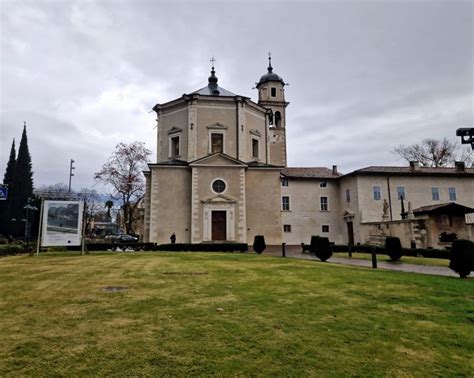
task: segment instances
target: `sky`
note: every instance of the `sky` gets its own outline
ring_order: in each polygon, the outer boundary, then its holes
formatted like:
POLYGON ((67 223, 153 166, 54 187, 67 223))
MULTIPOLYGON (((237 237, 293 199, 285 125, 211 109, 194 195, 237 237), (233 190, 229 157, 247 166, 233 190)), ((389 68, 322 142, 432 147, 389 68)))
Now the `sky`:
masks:
POLYGON ((65 0, 43 1, 0 0, 0 173, 3 178, 13 137, 18 146, 25 121, 33 166, 35 187, 68 182, 70 159, 74 159, 76 168, 72 188, 95 187, 93 177, 110 155, 116 144, 143 141, 153 151, 152 162, 156 160, 156 117, 151 110, 154 105, 172 100, 206 85, 210 69, 210 58, 214 56, 219 85, 235 93, 257 100, 255 84, 266 71, 268 52, 271 51, 274 71, 288 83, 286 87, 288 166, 337 166, 343 174, 369 165, 406 165, 392 151, 396 146, 422 142, 426 138, 447 138, 456 142, 456 128, 474 126, 473 52, 474 40, 474 1, 255 1, 183 1, 119 0, 81 1, 65 0))

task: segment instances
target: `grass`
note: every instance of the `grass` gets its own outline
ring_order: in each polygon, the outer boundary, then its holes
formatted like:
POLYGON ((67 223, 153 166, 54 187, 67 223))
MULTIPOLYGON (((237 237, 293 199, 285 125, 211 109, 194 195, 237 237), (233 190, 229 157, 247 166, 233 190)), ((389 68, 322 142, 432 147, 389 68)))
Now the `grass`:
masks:
MULTIPOLYGON (((404 263, 415 264, 419 265, 432 266, 449 267, 450 260, 446 259, 433 258, 429 258, 409 256, 402 256, 401 260, 395 261, 391 261, 389 255, 377 254, 377 260, 380 261, 390 262, 394 264, 404 263)), ((371 260, 371 254, 367 253, 352 253, 352 258, 354 259, 371 260)), ((332 254, 333 256, 349 258, 348 252, 337 252, 332 254)))
POLYGON ((469 280, 351 267, 319 262, 241 254, 183 253, 138 253, 75 255, 57 253, 38 257, 18 256, 0 259, 0 368, 1 376, 97 376, 185 375, 366 376, 470 376, 474 370, 474 282, 469 280), (125 292, 102 291, 107 286, 129 287, 125 292))

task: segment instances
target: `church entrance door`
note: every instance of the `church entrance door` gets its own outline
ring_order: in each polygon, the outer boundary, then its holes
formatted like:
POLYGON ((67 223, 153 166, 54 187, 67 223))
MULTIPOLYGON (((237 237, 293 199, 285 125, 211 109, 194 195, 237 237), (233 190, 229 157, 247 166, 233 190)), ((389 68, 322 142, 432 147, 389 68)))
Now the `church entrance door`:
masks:
POLYGON ((215 241, 222 241, 226 240, 226 227, 227 229, 226 220, 226 211, 212 211, 212 240, 215 241))
POLYGON ((349 222, 347 222, 347 229, 348 237, 348 241, 350 245, 354 245, 354 237, 353 226, 353 222, 351 221, 349 222))

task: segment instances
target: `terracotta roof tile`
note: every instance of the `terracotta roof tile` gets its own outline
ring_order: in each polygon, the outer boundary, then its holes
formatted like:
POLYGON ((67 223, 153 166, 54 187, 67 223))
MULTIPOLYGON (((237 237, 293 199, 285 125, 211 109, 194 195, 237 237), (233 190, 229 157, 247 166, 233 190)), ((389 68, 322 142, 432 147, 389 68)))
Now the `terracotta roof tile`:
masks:
POLYGON ((332 170, 324 167, 300 167, 298 168, 284 168, 281 173, 285 176, 291 178, 298 178, 309 179, 314 178, 335 179, 343 175, 339 173, 334 174, 332 170))

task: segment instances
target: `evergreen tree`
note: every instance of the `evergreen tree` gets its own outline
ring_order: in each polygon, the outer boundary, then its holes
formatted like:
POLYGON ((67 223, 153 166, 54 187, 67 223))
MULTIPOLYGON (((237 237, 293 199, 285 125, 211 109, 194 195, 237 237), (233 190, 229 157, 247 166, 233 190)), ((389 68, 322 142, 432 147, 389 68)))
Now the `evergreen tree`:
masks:
MULTIPOLYGON (((11 233, 10 226, 10 211, 11 203, 10 196, 9 194, 6 201, 0 201, 0 234, 7 234, 11 233)), ((13 139, 10 155, 7 165, 3 181, 3 184, 7 186, 10 192, 11 191, 14 174, 15 170, 16 162, 16 157, 15 140, 13 139)))
POLYGON ((28 198, 32 197, 33 193, 32 165, 31 158, 28 147, 26 129, 26 125, 25 123, 19 147, 11 189, 9 196, 11 200, 10 214, 11 218, 22 219, 24 211, 23 207, 27 204, 28 198))
POLYGON ((15 141, 13 138, 13 140, 10 153, 9 161, 8 161, 3 181, 3 184, 9 186, 7 187, 11 187, 13 180, 15 170, 16 162, 16 156, 15 141))

